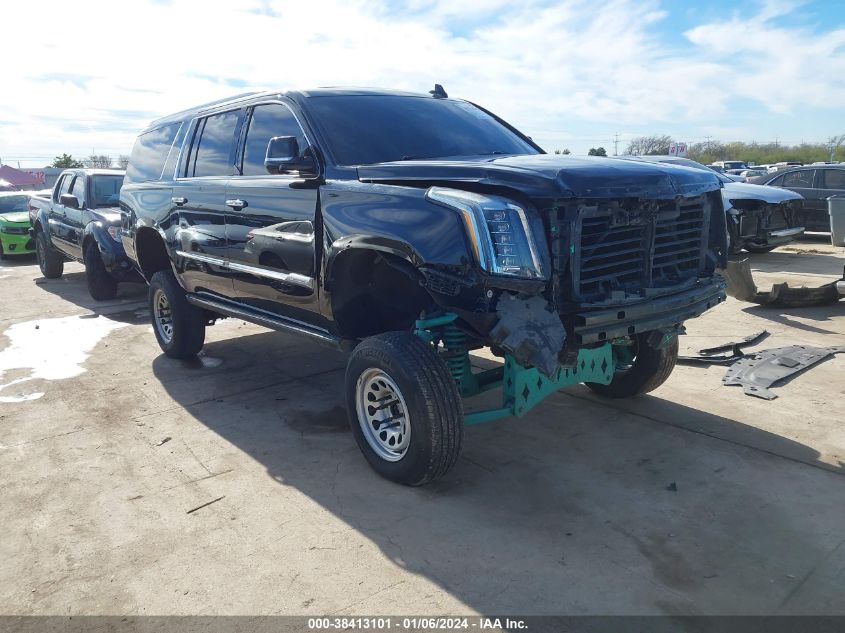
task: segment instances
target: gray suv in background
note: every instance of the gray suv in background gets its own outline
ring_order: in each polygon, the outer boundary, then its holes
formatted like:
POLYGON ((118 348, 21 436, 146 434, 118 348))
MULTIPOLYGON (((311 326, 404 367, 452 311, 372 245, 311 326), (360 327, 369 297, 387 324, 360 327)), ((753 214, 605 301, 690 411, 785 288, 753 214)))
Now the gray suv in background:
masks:
POLYGON ((845 195, 845 165, 829 165, 825 166, 806 166, 778 172, 752 179, 748 182, 788 189, 802 195, 805 200, 802 211, 796 221, 804 226, 807 231, 830 232, 830 225, 827 198, 836 195, 845 195))

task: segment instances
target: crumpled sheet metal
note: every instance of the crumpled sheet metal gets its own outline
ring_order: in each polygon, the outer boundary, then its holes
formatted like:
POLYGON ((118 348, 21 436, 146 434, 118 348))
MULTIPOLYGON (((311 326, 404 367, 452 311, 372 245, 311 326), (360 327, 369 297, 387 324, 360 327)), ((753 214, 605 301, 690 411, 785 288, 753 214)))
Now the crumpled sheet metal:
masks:
POLYGON ((838 346, 822 348, 797 345, 760 351, 749 355, 736 361, 727 371, 723 381, 723 385, 736 385, 743 386, 744 394, 770 400, 778 397, 767 388, 775 383, 806 369, 837 353, 845 353, 845 346, 838 346))
POLYGON ((728 295, 740 300, 756 303, 764 306, 784 308, 823 306, 835 304, 840 298, 836 281, 817 287, 803 287, 793 288, 786 283, 774 284, 771 291, 763 292, 758 290, 752 276, 748 259, 740 261, 729 261, 726 269, 721 272, 727 284, 726 291, 728 295))
POLYGON ((533 365, 539 372, 548 377, 554 377, 559 367, 558 355, 566 338, 566 332, 558 314, 549 308, 548 301, 538 296, 525 299, 506 293, 501 296, 497 304, 498 323, 491 331, 491 338, 500 346, 513 355, 520 364, 527 367, 533 365))

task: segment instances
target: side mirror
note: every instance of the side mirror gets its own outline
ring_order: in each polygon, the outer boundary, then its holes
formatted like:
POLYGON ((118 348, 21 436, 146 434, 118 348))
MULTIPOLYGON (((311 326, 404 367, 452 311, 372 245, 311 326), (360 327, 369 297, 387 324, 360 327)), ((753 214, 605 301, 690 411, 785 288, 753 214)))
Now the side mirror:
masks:
POLYGON ((75 209, 79 208, 80 203, 77 197, 74 194, 66 193, 60 196, 60 200, 61 204, 67 207, 75 209))
POLYGON ((300 156, 298 144, 296 137, 290 136, 272 137, 268 144, 264 162, 267 173, 276 174, 293 171, 304 173, 315 174, 317 170, 316 160, 310 156, 300 156))

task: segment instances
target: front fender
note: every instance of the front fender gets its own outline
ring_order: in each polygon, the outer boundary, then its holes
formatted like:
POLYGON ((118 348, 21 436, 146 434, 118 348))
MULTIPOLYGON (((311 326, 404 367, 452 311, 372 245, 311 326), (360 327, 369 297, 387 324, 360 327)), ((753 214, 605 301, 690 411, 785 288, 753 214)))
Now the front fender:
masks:
POLYGON ((105 267, 112 274, 121 274, 132 269, 132 265, 126 254, 121 242, 114 240, 108 232, 108 225, 101 221, 92 221, 84 228, 82 237, 83 253, 87 244, 90 240, 94 240, 98 247, 105 267))
POLYGON ((324 247, 324 274, 330 279, 331 268, 337 256, 350 248, 363 248, 392 254, 411 263, 414 267, 429 266, 463 271, 474 264, 465 229, 458 213, 425 200, 425 190, 410 187, 343 181, 322 186, 320 199, 324 247))

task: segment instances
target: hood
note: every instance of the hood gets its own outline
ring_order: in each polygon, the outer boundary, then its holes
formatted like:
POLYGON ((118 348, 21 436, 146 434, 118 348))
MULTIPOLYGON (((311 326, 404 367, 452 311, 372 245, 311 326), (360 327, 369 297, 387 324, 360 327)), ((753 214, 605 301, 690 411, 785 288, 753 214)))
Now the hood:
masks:
POLYGON ((634 197, 670 199, 680 195, 691 196, 718 189, 722 186, 715 173, 667 164, 594 157, 577 157, 541 154, 493 158, 437 159, 389 162, 358 167, 358 178, 364 182, 437 182, 474 183, 515 189, 532 198, 570 197, 575 198, 603 198, 634 197))
POLYGON ((91 209, 92 213, 101 221, 105 224, 110 225, 117 225, 121 224, 121 215, 119 209, 116 205, 115 207, 102 207, 91 209))
POLYGON ((15 211, 1 214, 0 215, 0 221, 3 221, 11 223, 29 223, 30 221, 28 211, 15 211))
POLYGON ((804 198, 801 195, 793 191, 777 187, 747 183, 734 182, 732 183, 725 183, 722 194, 726 209, 729 205, 726 203, 731 200, 737 200, 741 199, 750 200, 761 200, 767 203, 776 204, 793 200, 800 200, 804 198))

